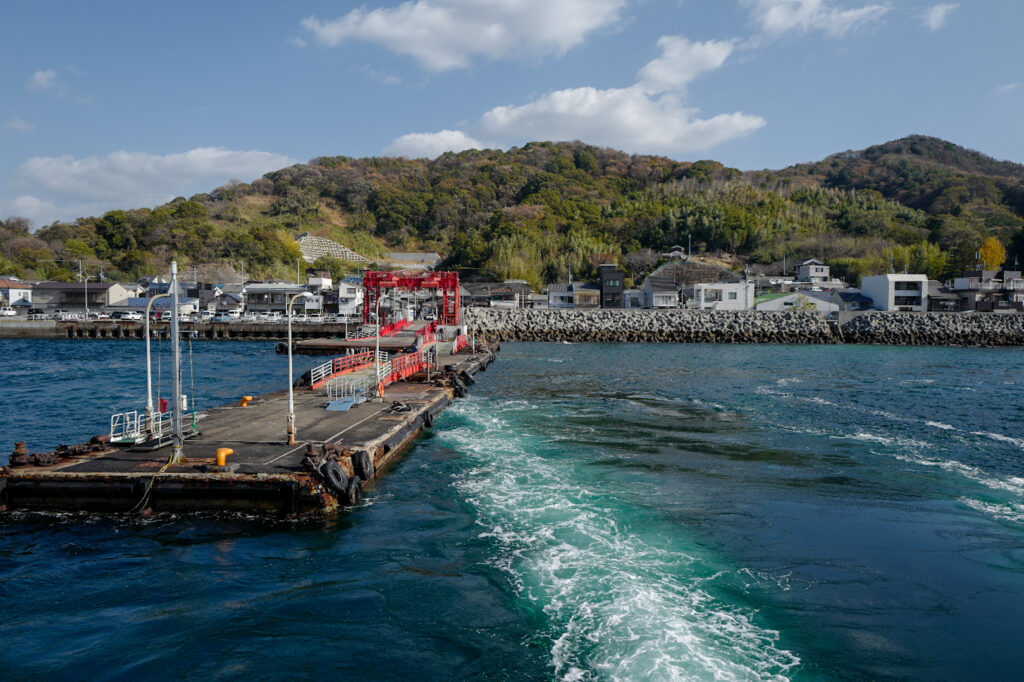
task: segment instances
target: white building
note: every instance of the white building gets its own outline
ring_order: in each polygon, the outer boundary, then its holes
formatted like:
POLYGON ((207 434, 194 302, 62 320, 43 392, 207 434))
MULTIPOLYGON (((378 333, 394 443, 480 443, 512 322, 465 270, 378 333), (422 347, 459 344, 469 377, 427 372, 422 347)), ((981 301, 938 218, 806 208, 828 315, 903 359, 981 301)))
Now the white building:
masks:
POLYGON ((649 309, 672 308, 677 308, 679 299, 677 288, 673 279, 668 277, 664 277, 648 276, 644 283, 644 291, 645 307, 649 309))
POLYGON ((0 279, 0 303, 10 306, 19 301, 25 301, 30 305, 32 302, 32 287, 20 281, 9 279, 0 279))
POLYGON ((840 305, 833 300, 830 292, 796 292, 779 296, 775 296, 755 306, 756 310, 763 311, 787 311, 794 310, 813 311, 830 313, 840 310, 840 305))
POLYGON ((342 280, 338 282, 338 314, 342 316, 354 317, 361 315, 365 295, 364 288, 362 284, 346 280, 342 280))
POLYGON ((812 258, 799 263, 797 267, 797 281, 815 284, 831 282, 830 267, 818 260, 812 258))
POLYGON ((707 283, 694 285, 694 299, 687 305, 702 310, 742 311, 752 309, 754 305, 754 298, 755 286, 753 282, 739 282, 735 283, 707 283))
POLYGON ((861 290, 864 295, 872 299, 874 309, 884 311, 907 311, 926 312, 928 308, 928 277, 924 274, 887 274, 862 278, 861 290))
MULTIPOLYGON (((304 286, 288 282, 264 282, 247 284, 244 293, 246 313, 253 313, 273 312, 287 314, 287 304, 295 294, 309 293, 308 289, 304 286)), ((321 313, 323 297, 319 295, 312 295, 308 297, 300 297, 296 299, 292 309, 294 314, 302 314, 321 313)))

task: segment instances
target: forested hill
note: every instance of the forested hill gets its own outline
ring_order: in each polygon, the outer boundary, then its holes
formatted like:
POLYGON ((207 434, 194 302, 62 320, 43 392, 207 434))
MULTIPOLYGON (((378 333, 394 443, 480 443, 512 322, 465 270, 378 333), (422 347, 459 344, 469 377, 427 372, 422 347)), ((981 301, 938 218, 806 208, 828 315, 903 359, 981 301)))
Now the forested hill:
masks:
POLYGON ((434 249, 446 256, 446 265, 474 275, 527 279, 536 287, 565 277, 570 268, 575 276, 591 276, 595 263, 617 260, 636 278, 649 271, 666 248, 692 240, 695 252, 733 253, 740 261, 777 269, 784 259, 815 257, 827 260, 839 274, 851 277, 906 268, 943 279, 973 265, 984 240, 993 237, 1024 261, 1024 165, 1002 162, 934 138, 911 137, 856 152, 839 153, 820 162, 775 171, 741 172, 713 161, 681 162, 662 157, 634 155, 579 143, 530 143, 520 148, 447 153, 434 160, 328 157, 276 171, 250 183, 236 184, 151 209, 113 211, 103 216, 50 225, 31 235, 24 220, 8 219, 0 232, 0 272, 39 277, 71 278, 69 261, 82 257, 94 272, 102 267, 112 276, 133 277, 162 267, 173 254, 186 265, 220 264, 258 277, 294 273, 297 234, 306 231, 338 240, 373 259, 386 250, 434 249))

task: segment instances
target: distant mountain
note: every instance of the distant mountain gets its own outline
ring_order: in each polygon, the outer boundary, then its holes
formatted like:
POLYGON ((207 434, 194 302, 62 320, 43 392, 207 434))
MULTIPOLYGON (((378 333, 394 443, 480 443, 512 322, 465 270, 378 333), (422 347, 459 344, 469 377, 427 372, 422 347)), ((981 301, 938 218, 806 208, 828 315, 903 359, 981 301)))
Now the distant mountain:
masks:
MULTIPOLYGON (((273 172, 250 183, 233 184, 154 208, 111 212, 103 216, 47 226, 33 235, 17 218, 0 225, 0 272, 69 279, 69 262, 82 258, 94 271, 127 278, 161 269, 173 254, 184 264, 229 266, 257 276, 293 275, 298 249, 293 238, 303 231, 333 239, 372 259, 385 250, 435 250, 446 256, 445 265, 475 276, 528 279, 536 288, 568 276, 593 277, 595 264, 617 259, 635 280, 647 274, 671 245, 692 243, 696 252, 728 254, 738 268, 750 263, 775 272, 798 259, 816 257, 829 261, 835 272, 854 281, 862 275, 906 268, 943 279, 975 265, 975 256, 986 237, 999 238, 1013 257, 1024 259, 1024 165, 997 160, 936 138, 914 136, 776 171, 741 172, 710 160, 682 162, 659 156, 634 155, 577 142, 536 142, 508 150, 472 150, 426 159, 324 157, 273 172)), ((341 270, 343 263, 320 263, 341 270)))
POLYGON ((989 228, 1019 227, 1017 221, 1002 215, 1002 209, 1014 213, 1016 217, 1024 217, 1024 165, 1007 161, 999 161, 980 153, 937 138, 921 136, 911 136, 862 150, 841 152, 816 163, 798 165, 776 172, 782 177, 818 178, 823 186, 844 189, 870 189, 878 191, 886 197, 936 215, 951 213, 957 215, 965 209, 980 210, 989 228))

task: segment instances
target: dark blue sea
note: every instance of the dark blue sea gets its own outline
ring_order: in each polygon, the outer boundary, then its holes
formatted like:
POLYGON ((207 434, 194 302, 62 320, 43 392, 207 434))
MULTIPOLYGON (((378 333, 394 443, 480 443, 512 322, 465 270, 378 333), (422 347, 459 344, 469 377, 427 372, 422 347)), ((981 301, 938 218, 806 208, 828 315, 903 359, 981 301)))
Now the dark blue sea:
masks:
MULTIPOLYGON (((1024 349, 586 344, 505 344, 496 363, 354 510, 322 523, 290 524, 243 518, 126 518, 8 514, 0 519, 0 680, 272 679, 435 680, 1020 680, 1024 669, 1024 349)), ((144 405, 143 345, 138 341, 0 341, 0 464, 18 439, 35 451, 107 431, 110 413, 144 405)), ((286 385, 286 364, 269 343, 202 342, 185 361, 185 385, 201 409, 286 385)), ((159 379, 162 395, 168 393, 166 358, 159 379)), ((297 372, 318 361, 302 357, 297 372)))

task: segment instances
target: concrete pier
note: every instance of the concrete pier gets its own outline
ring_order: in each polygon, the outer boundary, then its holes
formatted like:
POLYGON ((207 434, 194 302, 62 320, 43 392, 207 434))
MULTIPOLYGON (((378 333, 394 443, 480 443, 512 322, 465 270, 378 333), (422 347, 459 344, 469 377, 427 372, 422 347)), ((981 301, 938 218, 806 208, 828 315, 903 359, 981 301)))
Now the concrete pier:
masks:
POLYGON ((386 387, 382 401, 362 402, 345 411, 327 411, 328 396, 308 388, 295 390, 297 445, 287 445, 287 389, 257 397, 246 405, 227 405, 199 414, 196 433, 184 442, 185 463, 168 465, 169 446, 153 450, 127 445, 112 445, 99 436, 90 443, 37 454, 24 453, 0 472, 0 502, 5 510, 137 513, 147 512, 241 512, 291 518, 322 516, 356 502, 364 487, 373 484, 392 462, 438 417, 456 396, 465 393, 464 377, 485 369, 495 356, 486 347, 475 352, 438 356, 438 372, 417 374, 386 387), (223 467, 217 463, 218 449, 231 449, 223 467))

